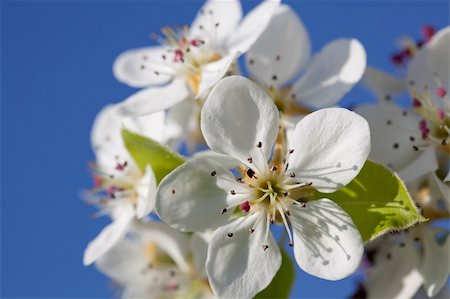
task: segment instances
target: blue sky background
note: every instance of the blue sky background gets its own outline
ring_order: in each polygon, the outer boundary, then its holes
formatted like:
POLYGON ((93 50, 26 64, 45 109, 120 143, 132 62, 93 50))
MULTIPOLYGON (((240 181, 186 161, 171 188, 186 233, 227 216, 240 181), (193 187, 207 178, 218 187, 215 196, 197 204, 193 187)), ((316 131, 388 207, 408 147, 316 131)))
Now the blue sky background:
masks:
MULTIPOLYGON (((92 185, 87 164, 93 157, 89 141, 90 128, 96 113, 106 104, 120 101, 135 91, 113 79, 111 68, 114 58, 124 50, 152 44, 148 35, 166 25, 190 23, 202 1, 1 1, 1 221, 1 298, 33 297, 38 298, 101 298, 111 297, 112 285, 94 267, 82 267, 82 256, 85 246, 108 221, 105 219, 92 220, 93 209, 85 205, 79 198, 79 190, 92 185)), ((389 61, 389 54, 395 50, 396 39, 404 35, 418 37, 422 25, 431 24, 439 28, 448 25, 448 1, 320 1, 288 1, 300 15, 309 31, 314 51, 318 50, 332 39, 340 37, 356 37, 366 46, 369 64, 395 72, 389 61)), ((339 282, 327 282, 305 274, 299 268, 292 298, 344 298, 351 294, 358 278, 351 277, 339 282)), ((365 101, 371 97, 363 90, 358 88, 348 95, 347 102, 365 101)), ((255 1, 243 1, 246 11, 254 5, 255 1)))

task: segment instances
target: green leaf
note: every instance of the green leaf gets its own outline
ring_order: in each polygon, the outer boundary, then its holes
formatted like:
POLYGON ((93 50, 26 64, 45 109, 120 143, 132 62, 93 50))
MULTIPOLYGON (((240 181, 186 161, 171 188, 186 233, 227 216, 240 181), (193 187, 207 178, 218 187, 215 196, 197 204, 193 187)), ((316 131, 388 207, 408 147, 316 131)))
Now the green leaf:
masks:
POLYGON ((282 257, 282 263, 279 270, 274 278, 267 288, 259 293, 253 298, 257 299, 281 299, 288 298, 295 279, 295 269, 292 260, 288 254, 284 250, 280 248, 280 250, 282 257))
POLYGON ((142 172, 145 172, 146 165, 150 165, 152 168, 158 183, 169 173, 178 166, 185 162, 185 158, 174 152, 164 145, 161 144, 156 141, 125 129, 122 129, 122 137, 126 147, 132 157, 142 172))
POLYGON ((383 166, 372 161, 367 161, 361 171, 355 179, 346 186, 334 193, 328 194, 316 192, 315 199, 328 198, 340 205, 352 218, 360 233, 364 242, 368 241, 389 231, 404 229, 417 223, 426 221, 417 208, 403 183, 397 175, 383 166))

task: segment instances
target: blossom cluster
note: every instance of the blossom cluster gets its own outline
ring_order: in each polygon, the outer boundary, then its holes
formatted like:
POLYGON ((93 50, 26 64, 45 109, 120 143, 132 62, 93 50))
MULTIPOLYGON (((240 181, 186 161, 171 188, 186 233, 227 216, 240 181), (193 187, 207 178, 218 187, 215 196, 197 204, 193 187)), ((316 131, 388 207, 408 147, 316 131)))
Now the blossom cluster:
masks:
POLYGON ((394 55, 393 62, 407 72, 406 78, 398 78, 366 65, 366 53, 362 44, 354 38, 340 38, 330 42, 318 53, 311 55, 311 43, 305 26, 293 9, 277 0, 263 0, 244 16, 239 0, 208 0, 201 8, 190 26, 163 27, 160 34, 151 35, 159 45, 125 51, 113 64, 114 75, 120 82, 141 89, 120 103, 108 105, 96 116, 90 140, 97 160, 91 165, 95 187, 82 193, 85 200, 99 208, 98 214, 110 217, 111 221, 85 249, 84 265, 95 264, 98 270, 112 279, 124 298, 252 298, 270 287, 272 282, 291 261, 285 251, 292 252, 296 264, 305 272, 325 280, 340 280, 362 268, 366 276, 358 293, 371 298, 411 298, 422 288, 428 297, 436 296, 447 282, 450 266, 448 228, 450 196, 449 174, 450 110, 449 80, 450 28, 435 31, 428 27, 421 42, 405 42, 405 48, 394 55), (338 106, 340 101, 360 80, 378 97, 376 104, 352 107, 354 111, 338 106), (402 108, 395 103, 395 97, 407 90, 411 105, 402 108), (274 225, 284 227, 281 239, 272 234, 274 225))

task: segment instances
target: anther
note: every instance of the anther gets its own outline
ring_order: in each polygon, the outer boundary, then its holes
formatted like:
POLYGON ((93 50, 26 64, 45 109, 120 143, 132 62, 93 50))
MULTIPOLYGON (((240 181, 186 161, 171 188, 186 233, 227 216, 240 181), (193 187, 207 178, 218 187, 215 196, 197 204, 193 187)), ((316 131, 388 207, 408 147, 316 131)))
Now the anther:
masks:
POLYGON ((415 151, 419 151, 419 150, 418 146, 415 146, 414 144, 413 149, 415 151))
POLYGON ((231 195, 235 195, 237 193, 233 190, 230 191, 231 195))
POLYGON ((268 245, 263 245, 262 247, 265 252, 269 247, 268 245))
POLYGON ((252 59, 250 59, 249 62, 250 65, 253 65, 254 64, 254 60, 252 59))
POLYGON ((276 81, 278 79, 277 75, 273 75, 272 78, 272 80, 276 81))
POLYGON ((410 138, 409 138, 411 142, 415 141, 415 137, 414 136, 410 136, 410 138))
POLYGON ((295 176, 295 173, 291 173, 290 176, 292 178, 296 177, 295 176))
POLYGON ((260 148, 262 147, 262 142, 258 142, 257 147, 260 148))
POLYGON ((249 201, 247 201, 243 202, 240 206, 241 210, 246 213, 248 213, 250 210, 250 206, 249 201))
POLYGON ((394 149, 396 149, 400 146, 399 145, 398 143, 394 143, 393 146, 394 149))
POLYGON ((388 101, 391 100, 391 96, 388 94, 386 94, 384 98, 384 99, 388 101))
POLYGON ((386 123, 387 125, 391 125, 392 123, 392 121, 391 120, 387 120, 386 123))
POLYGON ((221 213, 222 215, 227 212, 227 208, 223 208, 221 211, 221 213))
POLYGON ((157 71, 154 71, 154 74, 158 76, 161 74, 157 71))
POLYGON ((280 61, 281 57, 282 56, 278 55, 276 57, 276 61, 280 61))
POLYGON ((172 189, 172 194, 174 195, 176 193, 175 189, 172 189))
POLYGON ((252 163, 253 161, 252 157, 250 157, 247 159, 249 163, 252 163))
POLYGON ((220 23, 215 23, 215 26, 216 28, 219 27, 220 23))
POLYGON ((253 178, 255 174, 255 173, 252 169, 248 169, 247 171, 247 175, 251 178, 253 178))
POLYGON ((277 167, 276 166, 272 166, 271 169, 271 171, 276 171, 277 169, 277 167))
POLYGON ((294 151, 294 149, 290 149, 289 152, 289 154, 292 154, 294 151))
POLYGON ((250 228, 249 231, 250 235, 251 234, 256 230, 254 228, 250 228))
POLYGON ((438 89, 437 87, 436 94, 440 97, 445 97, 446 95, 446 91, 443 87, 439 87, 438 89))
POLYGON ((233 238, 233 233, 227 233, 227 236, 231 238, 232 236, 233 238))
POLYGON ((216 171, 212 171, 211 174, 211 176, 215 176, 216 175, 216 171))
POLYGON ((289 244, 290 247, 293 247, 294 243, 293 245, 293 241, 290 241, 289 244))

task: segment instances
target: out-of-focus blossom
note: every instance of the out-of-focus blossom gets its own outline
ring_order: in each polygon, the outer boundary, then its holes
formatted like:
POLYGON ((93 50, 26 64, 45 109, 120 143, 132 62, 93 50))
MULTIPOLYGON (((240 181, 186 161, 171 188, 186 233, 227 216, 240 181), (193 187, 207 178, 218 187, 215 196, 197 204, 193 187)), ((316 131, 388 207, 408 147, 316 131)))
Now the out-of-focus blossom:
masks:
POLYGON ((366 65, 366 53, 360 42, 355 39, 347 39, 343 38, 332 41, 311 59, 310 55, 311 49, 310 40, 306 29, 300 19, 288 5, 281 5, 276 11, 269 25, 257 41, 248 52, 246 56, 246 64, 251 76, 261 85, 265 87, 271 95, 278 109, 286 115, 303 115, 315 109, 333 106, 362 78, 366 65))
POLYGON ((163 37, 154 36, 161 45, 131 50, 125 52, 118 57, 114 64, 114 73, 117 79, 131 86, 144 89, 131 96, 121 104, 121 113, 129 115, 144 115, 169 108, 182 101, 188 99, 192 100, 204 94, 229 71, 231 65, 238 56, 248 50, 265 28, 269 22, 273 12, 279 4, 279 0, 266 0, 259 5, 242 18, 242 9, 239 0, 222 1, 218 0, 209 0, 202 7, 191 25, 173 29, 168 27, 162 29, 163 37))
MULTIPOLYGON (((387 165, 398 171, 404 180, 411 181, 425 174, 436 170, 438 166, 436 155, 440 153, 450 155, 449 137, 450 129, 450 96, 446 93, 449 87, 450 45, 450 26, 438 32, 423 48, 415 54, 410 63, 406 80, 408 88, 412 96, 412 107, 408 109, 401 109, 392 103, 384 102, 375 105, 359 107, 356 111, 368 119, 373 133, 372 154, 374 159, 387 165)), ((385 77, 382 73, 376 73, 377 83, 372 80, 372 86, 376 88, 376 92, 389 100, 392 92, 400 89, 400 84, 394 83, 395 79, 385 77)), ((445 182, 449 180, 450 175, 446 174, 445 182)))
POLYGON ((205 269, 206 254, 209 238, 207 234, 194 234, 190 236, 179 232, 160 222, 146 222, 137 224, 127 238, 121 240, 96 262, 96 267, 120 286, 123 290, 122 296, 126 298, 214 298, 206 276, 205 269))
POLYGON ((280 266, 281 260, 279 249, 270 232, 270 225, 276 222, 284 224, 298 264, 306 272, 325 279, 336 280, 351 274, 359 265, 363 249, 360 235, 349 215, 331 200, 325 198, 311 202, 311 196, 315 189, 326 193, 336 191, 350 182, 359 172, 365 162, 370 150, 370 134, 367 122, 362 117, 345 109, 335 108, 320 110, 309 115, 299 122, 295 130, 293 147, 285 151, 277 142, 280 137, 278 133, 279 113, 271 98, 257 85, 242 77, 233 76, 221 80, 211 91, 202 110, 201 125, 205 140, 212 150, 229 156, 240 162, 243 178, 236 178, 226 167, 212 159, 199 157, 189 160, 166 177, 159 186, 156 204, 157 212, 165 222, 182 231, 202 231, 215 228, 208 252, 207 271, 212 288, 218 297, 235 298, 245 298, 253 296, 268 285, 280 266), (236 211, 243 216, 236 219, 229 219, 236 211), (272 160, 268 161, 275 144, 275 150, 272 160))
POLYGON ((156 192, 156 180, 150 165, 143 174, 128 153, 121 137, 121 130, 123 126, 160 141, 164 141, 164 125, 165 117, 164 112, 157 113, 144 117, 123 119, 119 114, 117 105, 109 105, 102 110, 96 118, 92 129, 91 140, 96 157, 96 162, 93 166, 94 174, 94 188, 85 193, 85 197, 89 202, 98 206, 101 210, 100 215, 109 215, 112 219, 112 223, 106 226, 94 240, 89 243, 84 255, 84 264, 88 265, 92 263, 105 253, 124 236, 135 218, 141 219, 153 210, 156 192))

